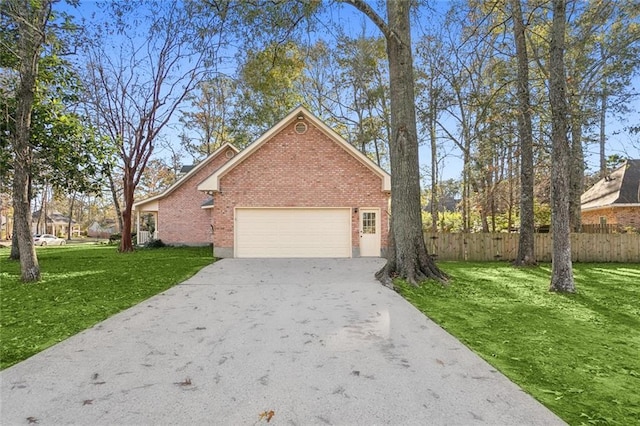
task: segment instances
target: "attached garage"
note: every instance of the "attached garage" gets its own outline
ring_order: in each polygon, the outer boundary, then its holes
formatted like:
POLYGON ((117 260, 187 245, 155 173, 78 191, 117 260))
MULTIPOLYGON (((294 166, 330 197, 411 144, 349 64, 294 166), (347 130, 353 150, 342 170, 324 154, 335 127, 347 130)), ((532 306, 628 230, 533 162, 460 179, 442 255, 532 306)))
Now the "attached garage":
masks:
POLYGON ((277 124, 198 184, 197 189, 211 197, 204 208, 211 213, 210 229, 214 253, 218 258, 233 257, 378 257, 385 254, 389 220, 390 176, 366 156, 302 107, 298 107, 277 124))
POLYGON ((235 257, 351 257, 352 252, 351 231, 351 208, 235 208, 235 257))

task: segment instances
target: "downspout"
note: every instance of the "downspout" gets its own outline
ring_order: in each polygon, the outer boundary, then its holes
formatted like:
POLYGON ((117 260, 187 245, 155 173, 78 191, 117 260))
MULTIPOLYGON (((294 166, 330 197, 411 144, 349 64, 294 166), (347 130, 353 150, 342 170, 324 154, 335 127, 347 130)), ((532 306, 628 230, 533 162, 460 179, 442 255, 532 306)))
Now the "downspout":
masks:
POLYGON ((214 261, 215 259, 215 254, 214 237, 213 239, 214 233, 214 228, 213 224, 210 224, 211 229, 211 233, 212 249, 212 254, 214 261))

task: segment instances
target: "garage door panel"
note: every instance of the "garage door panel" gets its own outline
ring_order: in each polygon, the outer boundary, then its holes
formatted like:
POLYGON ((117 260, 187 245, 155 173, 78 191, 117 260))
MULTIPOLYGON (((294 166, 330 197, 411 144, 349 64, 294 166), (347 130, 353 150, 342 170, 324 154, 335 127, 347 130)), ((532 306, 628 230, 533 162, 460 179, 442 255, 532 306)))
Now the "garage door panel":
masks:
POLYGON ((350 209, 306 209, 286 208, 282 209, 238 208, 236 212, 236 257, 351 257, 351 222, 350 209))

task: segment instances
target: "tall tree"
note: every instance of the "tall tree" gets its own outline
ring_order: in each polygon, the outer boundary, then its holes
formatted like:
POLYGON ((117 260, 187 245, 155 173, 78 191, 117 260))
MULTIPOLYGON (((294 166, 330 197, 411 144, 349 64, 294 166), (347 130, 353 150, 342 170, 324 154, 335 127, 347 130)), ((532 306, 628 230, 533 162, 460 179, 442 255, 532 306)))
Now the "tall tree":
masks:
POLYGON ((209 80, 200 82, 197 87, 197 91, 189 95, 187 99, 191 103, 190 108, 181 111, 180 121, 184 126, 183 131, 180 135, 181 142, 187 152, 193 156, 196 161, 212 153, 226 142, 232 142, 230 121, 233 104, 233 95, 236 83, 228 77, 220 75, 209 80))
POLYGON ((149 161, 145 169, 139 184, 136 190, 136 195, 145 198, 159 194, 176 181, 176 175, 172 167, 163 160, 158 158, 149 161))
POLYGON ((534 181, 533 158, 533 140, 529 82, 529 63, 525 33, 526 29, 523 18, 521 0, 510 0, 511 5, 513 26, 516 49, 517 68, 518 130, 520 142, 520 227, 518 253, 514 263, 519 266, 536 264, 534 248, 534 181))
POLYGON ((420 199, 420 183, 413 66, 410 20, 411 0, 386 0, 387 22, 363 0, 346 0, 374 22, 386 39, 390 86, 391 136, 389 143, 390 151, 392 200, 391 205, 391 228, 387 264, 375 275, 383 284, 393 287, 393 277, 400 277, 415 285, 428 279, 446 280, 445 274, 439 270, 427 252, 423 234, 420 199))
POLYGON ((419 72, 418 85, 423 90, 419 90, 417 106, 420 119, 428 134, 431 156, 430 160, 431 164, 429 171, 431 191, 429 191, 430 198, 429 202, 431 218, 431 226, 432 232, 437 232, 440 196, 439 162, 438 135, 437 131, 439 119, 448 100, 444 90, 445 80, 442 76, 446 53, 441 39, 442 33, 438 34, 425 36, 418 45, 418 53, 422 63, 422 68, 419 72))
POLYGON ((366 35, 366 26, 363 25, 360 36, 354 37, 341 33, 337 36, 335 45, 330 46, 324 41, 318 42, 306 49, 304 77, 302 81, 302 95, 311 110, 329 124, 350 143, 383 168, 388 168, 388 148, 386 143, 389 139, 388 82, 385 64, 386 60, 385 41, 379 37, 373 38, 366 35))
MULTIPOLYGON (((122 212, 122 236, 131 235, 132 223, 132 211, 135 191, 156 145, 157 139, 179 106, 201 78, 206 62, 214 53, 208 39, 204 40, 202 34, 214 35, 218 33, 220 21, 203 22, 195 18, 186 4, 162 3, 163 10, 151 10, 146 2, 113 3, 110 10, 115 27, 111 29, 118 37, 117 45, 110 48, 103 34, 97 33, 92 37, 97 41, 89 45, 87 86, 93 110, 97 117, 96 121, 118 150, 122 171, 123 205, 122 212), (140 26, 146 26, 146 37, 137 37, 140 26), (148 21, 139 17, 148 16, 148 21)), ((134 251, 131 238, 121 238, 119 250, 123 252, 134 251)))
POLYGON ((18 61, 19 83, 16 95, 16 114, 15 133, 12 139, 14 158, 13 204, 14 208, 14 237, 17 241, 21 266, 21 279, 25 282, 39 281, 40 277, 40 270, 34 244, 31 236, 30 183, 31 167, 33 158, 30 140, 31 126, 31 119, 34 101, 39 60, 45 41, 45 31, 51 15, 52 0, 37 1, 19 0, 8 0, 1 6, 2 14, 14 20, 17 30, 18 43, 15 52, 18 61))
POLYGON ((347 140, 364 154, 368 156, 380 166, 388 163, 387 154, 388 149, 384 141, 389 140, 387 109, 388 99, 388 83, 385 72, 382 68, 386 59, 385 44, 383 39, 366 37, 364 26, 360 37, 354 38, 343 35, 338 37, 338 41, 335 51, 336 63, 339 67, 333 81, 333 86, 339 89, 335 91, 340 93, 340 116, 335 118, 345 124, 350 123, 347 127, 347 140))
POLYGON ((480 212, 483 230, 489 231, 488 214, 495 208, 494 196, 501 179, 501 161, 506 160, 504 150, 509 147, 511 137, 507 131, 511 126, 503 125, 505 118, 512 116, 510 106, 514 101, 505 101, 509 78, 504 55, 495 49, 505 36, 492 29, 496 26, 489 23, 482 8, 474 7, 469 10, 454 6, 445 21, 444 48, 446 52, 441 62, 442 77, 445 83, 442 90, 444 98, 442 117, 437 119, 440 130, 461 151, 463 160, 462 213, 465 233, 473 228, 474 193, 477 202, 484 207, 474 210, 480 212))
POLYGON ((571 160, 571 148, 568 138, 569 118, 566 90, 566 78, 564 60, 566 16, 566 0, 552 0, 553 13, 549 54, 549 96, 552 118, 552 187, 551 191, 552 209, 552 228, 553 238, 552 271, 550 291, 563 292, 575 292, 575 287, 572 269, 569 210, 570 196, 569 187, 571 160))
POLYGON ((339 72, 335 62, 334 49, 324 40, 320 40, 310 46, 307 46, 305 57, 305 73, 302 86, 302 93, 311 110, 324 121, 331 124, 334 128, 337 128, 336 123, 332 119, 332 115, 339 103, 339 98, 340 91, 336 90, 334 82, 335 77, 339 72))
POLYGON ((303 77, 304 65, 303 53, 298 45, 291 41, 277 43, 273 42, 264 47, 248 50, 239 72, 240 76, 239 84, 241 93, 235 116, 236 123, 243 123, 246 129, 245 141, 240 142, 242 136, 238 135, 239 145, 244 145, 252 141, 298 105, 303 104, 303 98, 301 94, 301 81, 303 77))

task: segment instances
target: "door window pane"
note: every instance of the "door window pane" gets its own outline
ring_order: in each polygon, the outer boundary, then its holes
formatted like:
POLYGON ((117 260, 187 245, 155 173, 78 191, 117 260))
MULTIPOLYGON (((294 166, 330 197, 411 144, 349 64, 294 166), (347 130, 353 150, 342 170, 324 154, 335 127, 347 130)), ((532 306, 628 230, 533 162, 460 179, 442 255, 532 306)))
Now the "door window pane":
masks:
POLYGON ((362 221, 362 230, 363 234, 376 234, 376 212, 363 212, 362 221))

